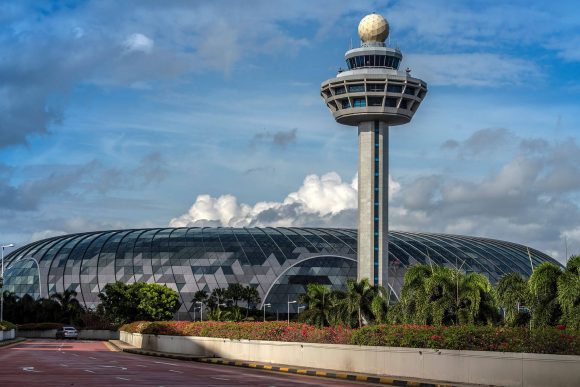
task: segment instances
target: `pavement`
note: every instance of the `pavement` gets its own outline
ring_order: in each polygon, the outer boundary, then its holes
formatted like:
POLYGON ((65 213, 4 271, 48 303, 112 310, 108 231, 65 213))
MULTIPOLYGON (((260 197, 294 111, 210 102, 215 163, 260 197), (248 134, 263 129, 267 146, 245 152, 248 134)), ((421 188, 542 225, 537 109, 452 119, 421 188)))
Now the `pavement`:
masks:
POLYGON ((260 386, 276 387, 299 386, 354 386, 374 385, 365 383, 322 378, 315 378, 298 374, 283 373, 249 368, 237 368, 224 365, 135 355, 115 350, 109 343, 94 341, 70 341, 43 339, 34 339, 0 348, 0 387, 65 386, 192 386, 260 386))

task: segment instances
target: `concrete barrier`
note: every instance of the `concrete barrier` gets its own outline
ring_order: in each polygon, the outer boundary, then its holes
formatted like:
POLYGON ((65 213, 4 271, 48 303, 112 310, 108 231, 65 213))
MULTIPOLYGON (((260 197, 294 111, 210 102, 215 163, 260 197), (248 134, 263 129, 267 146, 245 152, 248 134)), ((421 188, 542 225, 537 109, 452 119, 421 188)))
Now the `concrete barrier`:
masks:
POLYGON ((121 332, 119 339, 138 348, 147 350, 209 357, 214 356, 230 359, 288 365, 297 367, 314 368, 348 372, 354 372, 384 376, 437 380, 455 383, 480 384, 501 386, 540 387, 580 387, 580 356, 477 351, 435 350, 431 349, 343 345, 223 339, 218 338, 144 335, 121 332))
MULTIPOLYGON (((79 339, 86 340, 101 340, 105 341, 110 340, 119 340, 119 331, 101 330, 79 330, 79 339)), ((18 331, 17 334, 18 337, 31 338, 47 338, 54 339, 56 336, 56 329, 51 329, 47 330, 30 330, 18 331)))
POLYGON ((5 331, 0 331, 0 341, 11 340, 15 338, 15 330, 13 329, 5 331))

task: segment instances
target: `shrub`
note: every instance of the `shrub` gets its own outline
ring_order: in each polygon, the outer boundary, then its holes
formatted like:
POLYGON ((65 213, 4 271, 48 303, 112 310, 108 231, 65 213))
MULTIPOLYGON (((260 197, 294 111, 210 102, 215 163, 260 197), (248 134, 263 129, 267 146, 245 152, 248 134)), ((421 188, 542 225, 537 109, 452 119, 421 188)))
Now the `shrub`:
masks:
POLYGON ((29 330, 48 330, 61 328, 65 325, 61 323, 52 323, 48 322, 46 323, 35 323, 21 324, 17 326, 18 330, 24 331, 29 330))
POLYGON ((0 331, 8 331, 14 329, 18 328, 17 327, 16 325, 8 321, 3 321, 1 322, 0 323, 0 331))

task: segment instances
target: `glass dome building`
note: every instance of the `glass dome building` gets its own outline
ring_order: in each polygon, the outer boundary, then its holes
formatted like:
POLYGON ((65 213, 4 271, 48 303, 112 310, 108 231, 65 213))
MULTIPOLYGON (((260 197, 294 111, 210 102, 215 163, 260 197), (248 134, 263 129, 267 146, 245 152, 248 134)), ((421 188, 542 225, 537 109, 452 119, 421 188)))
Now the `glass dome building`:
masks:
MULTIPOLYGON (((193 296, 196 291, 227 287, 231 282, 256 287, 263 301, 272 304, 271 311, 285 313, 288 301, 296 300, 298 294, 304 293, 306 284, 314 282, 328 285, 335 289, 344 289, 346 280, 357 276, 357 231, 349 229, 309 228, 280 228, 177 228, 139 229, 91 232, 59 236, 31 243, 12 252, 5 259, 5 289, 20 295, 29 294, 35 297, 43 297, 69 289, 76 291, 80 302, 89 307, 97 304, 99 291, 107 284, 117 281, 129 283, 139 281, 165 284, 180 293, 182 305, 177 318, 186 319, 193 317, 193 296)), ((406 232, 389 232, 389 285, 398 296, 406 268, 419 262, 456 267, 467 272, 484 273, 494 284, 504 273, 517 272, 529 277, 532 267, 546 261, 558 264, 555 260, 539 251, 518 244, 497 240, 465 236, 406 232)), ((297 304, 291 304, 291 311, 296 311, 297 304)))

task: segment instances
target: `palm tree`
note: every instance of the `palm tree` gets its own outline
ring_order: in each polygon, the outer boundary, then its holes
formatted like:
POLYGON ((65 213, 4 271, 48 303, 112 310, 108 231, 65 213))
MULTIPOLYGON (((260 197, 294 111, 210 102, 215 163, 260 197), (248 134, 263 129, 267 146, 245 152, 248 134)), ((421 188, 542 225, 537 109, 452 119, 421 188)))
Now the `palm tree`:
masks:
POLYGON ((565 325, 569 328, 579 330, 580 328, 580 255, 570 258, 567 264, 564 272, 558 279, 558 289, 557 298, 562 310, 561 323, 565 325))
POLYGON ((321 327, 328 325, 328 316, 331 304, 329 297, 331 293, 329 287, 316 283, 311 283, 306 286, 306 293, 299 296, 298 299, 299 303, 303 304, 307 304, 307 308, 299 316, 300 320, 309 324, 321 327))
POLYGON ((561 310, 558 301, 558 281, 562 273, 559 267, 549 262, 544 262, 536 267, 533 272, 528 281, 528 302, 531 312, 531 324, 533 328, 540 328, 554 325, 559 319, 561 315, 561 310))
POLYGON ((428 299, 421 301, 427 304, 427 312, 432 324, 437 325, 449 324, 454 322, 455 318, 454 313, 459 303, 459 297, 457 293, 457 282, 459 273, 452 269, 440 266, 435 266, 432 270, 431 275, 425 279, 424 286, 424 295, 428 299))
POLYGON ((525 303, 527 288, 526 282, 520 274, 516 273, 509 273, 501 277, 497 284, 496 288, 499 306, 503 309, 505 324, 509 326, 515 326, 519 315, 520 306, 525 303))
POLYGON ((77 292, 73 290, 68 289, 61 293, 56 293, 51 295, 49 299, 56 301, 60 306, 64 315, 62 319, 67 320, 63 322, 72 323, 77 320, 79 316, 82 311, 82 307, 79 302, 76 298, 77 292))
POLYGON ((429 315, 428 308, 428 298, 425 289, 425 280, 430 277, 433 271, 431 266, 423 264, 418 264, 410 267, 405 272, 400 301, 392 308, 393 313, 398 310, 400 314, 391 314, 391 322, 399 322, 411 324, 419 324, 423 325, 427 324, 429 315))
POLYGON ((347 280, 346 288, 347 286, 346 296, 341 302, 344 307, 347 316, 355 316, 359 329, 363 324, 363 320, 371 321, 373 313, 371 309, 372 301, 375 296, 377 291, 375 287, 371 286, 368 279, 365 278, 359 282, 353 279, 347 280))
POLYGON ((494 290, 488 279, 484 275, 477 273, 464 274, 457 270, 452 270, 452 274, 456 277, 456 298, 455 315, 456 323, 460 324, 491 323, 498 319, 496 295, 494 290))

